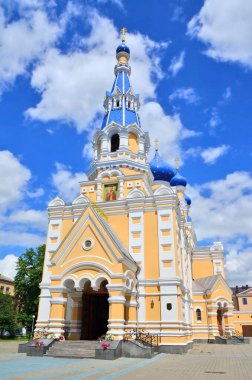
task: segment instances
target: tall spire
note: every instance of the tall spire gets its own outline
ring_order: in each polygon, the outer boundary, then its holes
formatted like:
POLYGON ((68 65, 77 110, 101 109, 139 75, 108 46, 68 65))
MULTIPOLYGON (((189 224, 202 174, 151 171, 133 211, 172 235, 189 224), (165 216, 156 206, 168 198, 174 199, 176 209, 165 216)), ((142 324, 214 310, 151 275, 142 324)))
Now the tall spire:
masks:
POLYGON ((131 124, 134 124, 140 127, 140 122, 138 112, 140 105, 139 95, 135 93, 130 83, 129 77, 132 69, 128 63, 130 58, 130 49, 125 43, 126 38, 125 37, 127 30, 124 26, 121 30, 121 39, 122 43, 116 48, 116 56, 117 62, 114 71, 116 77, 111 90, 106 92, 104 104, 105 113, 102 125, 102 129, 114 122, 124 127, 131 124))

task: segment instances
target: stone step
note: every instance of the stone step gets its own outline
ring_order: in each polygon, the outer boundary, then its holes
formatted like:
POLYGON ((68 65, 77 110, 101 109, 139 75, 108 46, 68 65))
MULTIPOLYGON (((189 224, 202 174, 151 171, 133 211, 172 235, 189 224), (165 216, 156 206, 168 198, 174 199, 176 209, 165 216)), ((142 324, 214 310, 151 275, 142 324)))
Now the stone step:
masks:
POLYGON ((49 349, 46 354, 46 356, 59 357, 65 357, 72 358, 76 357, 83 358, 95 358, 95 348, 99 345, 99 341, 64 341, 60 342, 55 342, 55 344, 51 347, 49 349))
POLYGON ((70 345, 68 346, 76 345, 87 346, 91 346, 99 344, 99 341, 63 341, 61 342, 57 342, 54 344, 61 345, 70 345))
POLYGON ((95 347, 99 346, 99 344, 101 343, 97 342, 94 344, 68 344, 56 343, 55 342, 54 347, 95 347))
POLYGON ((54 352, 48 351, 46 355, 55 356, 80 356, 84 357, 95 356, 95 351, 91 352, 85 352, 66 351, 62 352, 58 351, 54 352))
POLYGON ((55 357, 70 358, 95 358, 95 354, 78 354, 68 353, 70 354, 66 353, 57 353, 51 354, 48 352, 45 356, 51 357, 55 357))

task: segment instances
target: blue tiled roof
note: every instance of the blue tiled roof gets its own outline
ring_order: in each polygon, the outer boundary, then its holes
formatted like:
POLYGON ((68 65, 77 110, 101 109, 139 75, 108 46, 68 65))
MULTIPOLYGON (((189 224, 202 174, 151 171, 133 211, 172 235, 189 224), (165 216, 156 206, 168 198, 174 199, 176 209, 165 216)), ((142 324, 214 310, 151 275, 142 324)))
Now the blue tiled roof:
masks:
POLYGON ((153 174, 155 180, 161 180, 170 182, 175 173, 174 172, 173 168, 167 163, 160 158, 159 154, 157 150, 153 159, 150 163, 150 167, 153 174))
POLYGON ((188 195, 184 193, 184 198, 188 206, 190 206, 192 201, 191 200, 191 199, 188 195))
POLYGON ((123 43, 122 44, 118 46, 116 50, 116 54, 120 53, 121 52, 125 52, 129 54, 130 54, 130 50, 128 46, 123 43))
MULTIPOLYGON (((111 92, 109 91, 106 92, 106 99, 103 106, 106 106, 107 98, 111 99, 116 92, 117 88, 119 89, 121 94, 120 97, 123 96, 121 103, 121 108, 114 107, 114 104, 112 104, 112 108, 105 114, 102 125, 101 129, 106 128, 104 127, 112 122, 118 123, 119 124, 125 126, 136 123, 138 125, 140 125, 139 119, 136 110, 129 109, 127 106, 126 101, 127 94, 131 88, 128 72, 121 70, 117 75, 113 84, 111 92)), ((139 96, 137 93, 134 97, 137 102, 139 101, 139 96)))
POLYGON ((183 177, 177 172, 173 178, 172 178, 170 183, 172 187, 173 186, 184 186, 184 188, 187 184, 187 182, 185 178, 183 177))

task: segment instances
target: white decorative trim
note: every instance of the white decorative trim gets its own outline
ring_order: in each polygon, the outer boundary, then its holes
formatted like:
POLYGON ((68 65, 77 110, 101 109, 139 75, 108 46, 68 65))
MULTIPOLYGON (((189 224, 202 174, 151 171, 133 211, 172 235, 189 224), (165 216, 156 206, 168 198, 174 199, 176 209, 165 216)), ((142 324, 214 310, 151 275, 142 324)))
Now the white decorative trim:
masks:
POLYGON ((51 298, 50 301, 51 304, 62 304, 62 305, 67 303, 67 299, 62 297, 54 297, 56 298, 51 298))
POLYGON ((111 304, 112 303, 121 303, 125 304, 126 300, 124 296, 111 296, 108 298, 108 302, 111 304))
POLYGON ((128 194, 126 198, 129 199, 139 198, 143 198, 145 196, 144 193, 144 192, 137 188, 135 188, 131 190, 128 194))
POLYGON ((51 208, 49 207, 65 206, 66 204, 64 200, 58 196, 56 196, 53 200, 49 202, 48 207, 51 208))
POLYGON ((111 284, 107 285, 108 292, 109 291, 117 291, 126 292, 127 288, 126 286, 118 284, 111 284))
POLYGON ((86 238, 83 242, 82 244, 82 248, 86 251, 88 251, 92 249, 94 245, 94 241, 90 238, 86 238), (85 243, 90 242, 90 246, 85 245, 87 244, 85 243))
POLYGON ((167 195, 172 195, 170 194, 174 195, 174 190, 167 184, 168 185, 161 184, 161 186, 157 188, 154 192, 154 196, 167 195))
POLYGON ((82 194, 80 194, 77 198, 76 197, 72 203, 74 205, 85 204, 89 203, 89 201, 88 197, 82 194))
POLYGON ((203 312, 203 308, 200 306, 195 306, 193 310, 196 311, 198 309, 202 312, 203 312))

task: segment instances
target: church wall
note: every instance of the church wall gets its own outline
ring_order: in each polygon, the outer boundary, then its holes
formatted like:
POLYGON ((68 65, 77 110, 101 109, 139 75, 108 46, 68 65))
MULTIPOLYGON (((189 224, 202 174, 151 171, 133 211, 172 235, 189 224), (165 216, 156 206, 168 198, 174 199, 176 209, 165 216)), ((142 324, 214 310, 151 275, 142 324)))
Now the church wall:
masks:
POLYGON ((60 237, 60 242, 64 239, 66 235, 72 227, 74 223, 74 218, 72 217, 66 219, 62 219, 62 225, 60 237))
POLYGON ((138 152, 138 141, 137 137, 134 133, 130 132, 128 136, 129 148, 133 153, 137 154, 138 152))
POLYGON ((202 260, 198 260, 193 257, 192 260, 192 277, 195 279, 210 276, 214 275, 213 264, 213 263, 211 259, 202 260))
POLYGON ((144 276, 147 279, 152 279, 159 278, 160 274, 159 270, 158 249, 157 251, 158 243, 158 229, 157 216, 155 212, 148 212, 144 214, 144 245, 145 249, 144 254, 145 267, 144 276))

